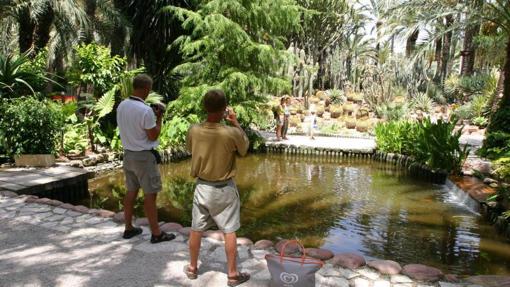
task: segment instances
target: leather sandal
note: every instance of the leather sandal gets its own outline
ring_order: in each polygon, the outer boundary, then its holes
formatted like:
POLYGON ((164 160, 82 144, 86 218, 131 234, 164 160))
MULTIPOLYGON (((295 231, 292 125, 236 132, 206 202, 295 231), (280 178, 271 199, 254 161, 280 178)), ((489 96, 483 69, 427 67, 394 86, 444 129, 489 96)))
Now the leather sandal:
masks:
POLYGON ((161 242, 170 241, 176 238, 176 237, 174 234, 170 233, 168 234, 162 231, 161 230, 161 234, 158 236, 152 235, 150 241, 153 244, 159 243, 161 242))
POLYGON ((190 265, 186 265, 185 267, 184 265, 184 272, 188 278, 189 279, 193 280, 198 278, 198 268, 193 272, 194 271, 189 271, 191 270, 190 265))
POLYGON ((239 272, 238 275, 231 277, 229 275, 227 285, 231 287, 240 285, 241 284, 246 282, 250 279, 250 275, 247 273, 245 273, 239 272))

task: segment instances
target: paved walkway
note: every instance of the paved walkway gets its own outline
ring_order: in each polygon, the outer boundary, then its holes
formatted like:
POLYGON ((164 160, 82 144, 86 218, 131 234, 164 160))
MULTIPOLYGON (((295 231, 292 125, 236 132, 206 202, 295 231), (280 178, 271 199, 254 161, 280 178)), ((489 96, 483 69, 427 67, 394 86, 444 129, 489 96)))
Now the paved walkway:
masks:
POLYGON ((274 133, 262 132, 262 136, 265 138, 268 145, 274 145, 272 144, 301 147, 319 148, 330 149, 340 151, 353 151, 367 153, 374 151, 376 147, 376 143, 374 138, 362 138, 340 137, 330 137, 318 136, 313 140, 306 136, 294 135, 288 135, 288 140, 283 140, 276 143, 274 133))
MULTIPOLYGON (((174 241, 157 244, 149 244, 149 231, 145 226, 143 235, 129 240, 119 238, 124 226, 114 222, 108 214, 101 216, 101 211, 84 209, 80 212, 78 207, 45 199, 35 199, 28 202, 27 197, 5 197, 0 194, 0 287, 27 286, 70 286, 74 287, 87 286, 131 287, 154 286, 181 286, 226 287, 225 265, 226 261, 223 243, 211 238, 203 238, 199 279, 192 281, 187 279, 182 271, 189 259, 186 233, 176 232, 177 237, 174 241)), ((338 254, 324 265, 316 275, 316 286, 329 287, 475 287, 483 286, 492 287, 510 286, 510 278, 497 276, 488 281, 487 277, 475 277, 476 283, 458 283, 436 282, 443 276, 439 270, 432 268, 432 273, 426 278, 436 278, 431 282, 416 282, 409 277, 401 274, 399 263, 379 261, 379 265, 368 262, 370 266, 379 270, 397 270, 393 275, 385 275, 362 264, 350 269, 342 264, 355 264, 356 257, 364 261, 361 256, 338 254)), ((273 248, 260 249, 250 243, 238 246, 240 270, 252 273, 252 279, 241 286, 248 287, 269 286, 270 276, 264 258, 266 254, 275 252, 273 248)), ((425 271, 430 272, 430 267, 420 266, 413 273, 411 264, 403 267, 402 272, 408 269, 412 276, 423 276, 425 271)))

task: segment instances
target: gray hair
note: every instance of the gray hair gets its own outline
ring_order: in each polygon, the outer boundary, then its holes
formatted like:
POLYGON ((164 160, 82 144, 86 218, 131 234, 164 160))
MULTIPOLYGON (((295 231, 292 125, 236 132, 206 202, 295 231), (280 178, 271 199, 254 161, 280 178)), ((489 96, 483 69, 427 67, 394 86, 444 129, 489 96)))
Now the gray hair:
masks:
POLYGON ((150 88, 152 87, 153 81, 151 77, 146 74, 140 74, 136 76, 135 76, 133 80, 133 89, 137 90, 138 89, 150 88))

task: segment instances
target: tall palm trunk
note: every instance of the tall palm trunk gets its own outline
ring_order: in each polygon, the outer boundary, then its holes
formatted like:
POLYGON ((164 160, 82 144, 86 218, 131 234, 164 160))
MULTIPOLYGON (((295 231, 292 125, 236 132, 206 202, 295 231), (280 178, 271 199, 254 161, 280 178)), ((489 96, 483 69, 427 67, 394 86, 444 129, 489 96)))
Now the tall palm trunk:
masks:
MULTIPOLYGON (((450 48, 452 41, 452 33, 453 32, 449 31, 444 35, 442 49, 441 68, 440 83, 443 84, 447 76, 450 56, 450 48)), ((449 15, 445 17, 446 19, 446 29, 448 29, 452 26, 453 22, 453 16, 449 15)))
MULTIPOLYGON (((463 51, 461 53, 462 58, 461 71, 461 76, 470 76, 474 73, 474 68, 476 52, 476 47, 473 41, 475 37, 479 34, 480 30, 480 25, 477 20, 476 24, 472 24, 468 25, 465 31, 463 47, 463 51)), ((483 0, 473 0, 472 6, 473 10, 479 9, 483 4, 483 0)), ((472 20, 468 18, 468 21, 472 20)))
POLYGON ((85 6, 85 11, 89 21, 90 21, 89 25, 90 25, 86 32, 84 39, 84 42, 88 44, 88 43, 92 43, 94 39, 94 25, 96 17, 97 1, 98 0, 87 0, 85 6))
MULTIPOLYGON (((442 37, 438 37, 435 41, 435 58, 434 56, 437 66, 436 71, 433 79, 436 84, 440 83, 441 81, 441 71, 442 51, 442 44, 443 40, 442 37)), ((437 27, 436 30, 439 30, 437 27)))
POLYGON ((510 35, 509 37, 506 52, 506 60, 503 72, 504 76, 503 95, 503 96, 500 103, 500 109, 506 108, 510 108, 510 35))
POLYGON ((470 76, 473 74, 475 61, 476 49, 475 45, 473 42, 475 36, 478 35, 480 29, 480 25, 471 25, 466 29, 463 46, 463 50, 461 53, 462 58, 461 71, 461 76, 470 76))
POLYGON ((17 17, 18 17, 19 31, 18 41, 20 52, 25 52, 32 48, 34 40, 35 23, 31 17, 29 7, 25 7, 19 11, 17 17))
POLYGON ((39 15, 37 25, 35 31, 35 51, 39 51, 45 48, 49 41, 50 37, 51 27, 53 23, 55 16, 54 11, 50 4, 47 3, 43 13, 39 15))
MULTIPOLYGON (((114 55, 125 56, 126 52, 125 45, 126 47, 125 39, 126 41, 127 32, 126 27, 120 23, 115 23, 115 26, 113 28, 113 32, 110 43, 111 45, 111 54, 114 55)), ((124 0, 114 0, 113 2, 114 6, 117 10, 122 12, 126 8, 126 4, 124 0)))
MULTIPOLYGON (((500 81, 503 81, 503 95, 499 103, 498 109, 491 115, 491 119, 489 124, 487 128, 487 134, 496 131, 501 128, 509 128, 500 125, 502 124, 494 124, 492 120, 493 118, 497 118, 499 113, 503 113, 505 114, 510 107, 510 36, 509 34, 506 50, 506 58, 500 78, 500 81)), ((496 101, 499 95, 499 93, 495 95, 496 101)), ((486 145, 487 141, 485 141, 484 146, 486 145)), ((499 89, 499 82, 498 87, 499 89)))
POLYGON ((406 56, 408 57, 412 56, 415 50, 416 44, 419 34, 419 30, 417 29, 407 38, 406 45, 406 56))

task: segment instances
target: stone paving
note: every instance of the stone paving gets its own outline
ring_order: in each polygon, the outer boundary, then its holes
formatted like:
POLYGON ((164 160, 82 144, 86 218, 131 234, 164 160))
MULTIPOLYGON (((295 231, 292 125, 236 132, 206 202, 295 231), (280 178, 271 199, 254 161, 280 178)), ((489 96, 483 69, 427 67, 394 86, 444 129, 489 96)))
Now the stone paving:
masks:
MULTIPOLYGON (((209 232, 203 240, 200 261, 199 279, 191 281, 181 272, 188 261, 187 236, 190 230, 175 223, 162 224, 162 228, 175 233, 178 237, 169 243, 149 244, 149 229, 145 225, 143 235, 128 240, 121 239, 123 225, 115 222, 121 220, 121 216, 105 210, 90 210, 85 207, 66 204, 57 201, 4 193, 12 197, 0 196, 0 287, 27 286, 212 286, 226 286, 225 264, 226 260, 221 233, 209 232)), ((326 263, 316 275, 316 286, 335 287, 498 287, 510 286, 508 277, 495 276, 491 277, 477 276, 460 282, 453 275, 443 275, 440 270, 422 265, 412 264, 402 267, 396 262, 384 260, 369 261, 366 266, 364 257, 354 254, 332 254, 329 250, 317 249, 307 249, 314 257, 324 259, 326 263), (418 278, 431 281, 418 281, 411 278, 418 278)), ((284 245, 281 241, 274 246, 272 242, 265 240, 253 243, 248 239, 239 239, 238 253, 240 270, 252 273, 252 279, 241 286, 269 286, 270 275, 264 258, 266 254, 274 253, 284 245)), ((147 220, 137 219, 138 224, 144 224, 147 220)))
POLYGON ((314 140, 313 140, 306 136, 296 135, 288 135, 288 140, 284 140, 276 142, 275 133, 261 132, 261 134, 264 138, 267 145, 280 145, 302 147, 318 148, 347 151, 370 153, 376 150, 376 143, 374 138, 362 138, 340 137, 336 137, 316 136, 314 140))

